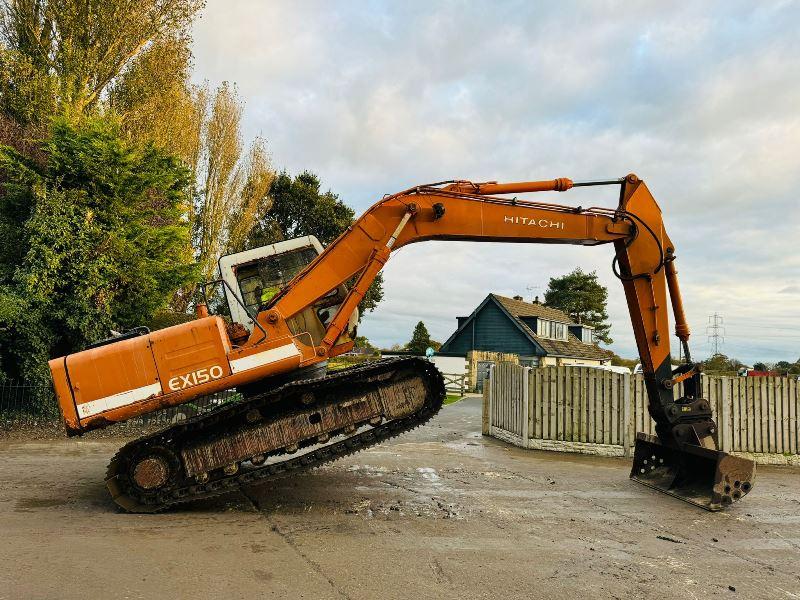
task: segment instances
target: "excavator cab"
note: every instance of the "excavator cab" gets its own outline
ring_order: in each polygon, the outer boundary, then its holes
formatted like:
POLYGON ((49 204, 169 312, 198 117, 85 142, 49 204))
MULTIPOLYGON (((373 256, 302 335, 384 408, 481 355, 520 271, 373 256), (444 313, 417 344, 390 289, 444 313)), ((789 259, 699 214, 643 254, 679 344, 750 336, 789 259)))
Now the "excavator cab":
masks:
MULTIPOLYGON (((222 256, 218 263, 221 278, 232 321, 241 325, 249 334, 253 331, 257 314, 279 293, 281 289, 323 252, 323 247, 315 236, 304 236, 240 252, 222 256)), ((315 345, 321 342, 328 324, 347 294, 348 288, 343 284, 333 289, 321 298, 287 321, 287 325, 294 335, 307 334, 315 345)), ((348 333, 354 338, 359 315, 357 309, 349 320, 348 333)))
POLYGON ((324 250, 315 236, 306 236, 223 256, 217 261, 221 278, 226 284, 224 290, 232 320, 241 324, 249 331, 253 330, 255 317, 261 309, 265 291, 270 290, 278 291, 298 273, 314 260, 324 250))

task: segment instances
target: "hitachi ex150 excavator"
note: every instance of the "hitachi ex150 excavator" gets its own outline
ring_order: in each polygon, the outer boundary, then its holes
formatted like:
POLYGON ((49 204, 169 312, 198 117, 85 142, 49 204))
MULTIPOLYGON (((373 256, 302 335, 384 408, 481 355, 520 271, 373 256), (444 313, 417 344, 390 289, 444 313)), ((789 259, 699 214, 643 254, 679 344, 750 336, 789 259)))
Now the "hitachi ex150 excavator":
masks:
POLYGON ((196 320, 153 332, 141 327, 49 363, 67 434, 76 435, 233 388, 241 398, 124 445, 108 466, 106 485, 117 504, 127 511, 150 512, 313 467, 380 442, 426 422, 441 408, 445 393, 443 378, 431 362, 421 358, 388 359, 326 374, 327 359, 350 351, 354 345, 357 305, 393 251, 413 242, 439 240, 614 245, 613 270, 624 287, 657 435, 637 434, 632 479, 713 511, 740 499, 753 488, 754 463, 717 450, 717 430, 708 401, 703 398, 699 368, 690 360, 689 334, 676 275, 674 245, 664 229, 661 211, 644 182, 632 174, 618 180, 574 183, 568 179, 503 184, 450 181, 418 186, 381 199, 325 249, 311 236, 221 258, 220 275, 233 322, 208 314, 206 303, 198 303, 196 320), (574 207, 516 198, 516 194, 552 191, 565 192, 576 186, 618 186, 620 195, 617 208, 574 207), (686 362, 673 369, 670 351, 668 296, 686 362), (684 395, 676 400, 673 388, 682 381, 684 395))

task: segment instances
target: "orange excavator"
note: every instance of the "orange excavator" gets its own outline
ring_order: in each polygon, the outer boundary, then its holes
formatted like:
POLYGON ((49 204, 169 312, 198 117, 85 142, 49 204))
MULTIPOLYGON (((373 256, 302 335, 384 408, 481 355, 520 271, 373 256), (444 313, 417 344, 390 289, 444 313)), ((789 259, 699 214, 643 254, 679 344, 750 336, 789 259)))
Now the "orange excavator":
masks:
POLYGON ((221 280, 233 322, 208 314, 207 304, 199 301, 195 321, 152 332, 143 327, 96 343, 82 351, 49 361, 54 385, 68 435, 75 435, 235 388, 237 399, 126 444, 109 464, 105 483, 117 504, 129 512, 154 512, 174 504, 211 496, 313 467, 380 442, 424 423, 439 411, 446 393, 442 376, 430 362, 421 358, 388 359, 326 374, 327 360, 354 348, 357 306, 392 252, 408 244, 428 240, 446 240, 576 244, 590 246, 613 243, 615 252, 612 268, 624 287, 657 435, 637 434, 632 479, 713 511, 742 498, 753 486, 755 463, 717 450, 717 430, 708 400, 703 399, 699 367, 691 361, 688 345, 689 334, 676 275, 675 247, 665 231, 661 211, 644 182, 632 174, 618 180, 577 182, 567 179, 514 183, 448 181, 419 186, 382 198, 325 249, 311 236, 224 257, 219 261, 221 280), (617 187, 620 194, 617 208, 567 206, 516 198, 517 194, 604 185, 617 187), (685 362, 673 369, 670 351, 668 293, 685 362), (682 382, 684 395, 675 399, 675 386, 682 382))

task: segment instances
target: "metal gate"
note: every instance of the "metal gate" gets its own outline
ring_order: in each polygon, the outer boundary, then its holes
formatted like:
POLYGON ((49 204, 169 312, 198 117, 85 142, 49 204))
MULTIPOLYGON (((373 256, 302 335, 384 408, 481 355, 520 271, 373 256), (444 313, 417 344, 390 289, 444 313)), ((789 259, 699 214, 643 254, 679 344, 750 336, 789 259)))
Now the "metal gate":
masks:
POLYGON ((483 391, 483 387, 484 381, 488 378, 491 367, 494 363, 494 361, 478 361, 477 364, 476 391, 481 392, 483 391))

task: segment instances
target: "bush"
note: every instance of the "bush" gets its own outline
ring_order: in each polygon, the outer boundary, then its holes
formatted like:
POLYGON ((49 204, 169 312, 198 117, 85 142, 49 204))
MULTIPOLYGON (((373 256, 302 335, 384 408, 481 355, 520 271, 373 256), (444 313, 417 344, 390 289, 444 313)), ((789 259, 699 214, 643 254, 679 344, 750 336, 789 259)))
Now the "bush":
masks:
POLYGON ((157 312, 164 309, 175 290, 196 278, 190 243, 190 173, 176 159, 148 144, 133 143, 122 137, 118 123, 108 118, 90 118, 77 124, 64 119, 54 121, 47 139, 41 144, 47 160, 36 161, 8 146, 0 146, 0 233, 7 242, 0 251, 0 370, 7 376, 35 381, 48 380, 47 359, 82 349, 89 342, 108 335, 110 328, 123 330, 150 321, 157 312))

